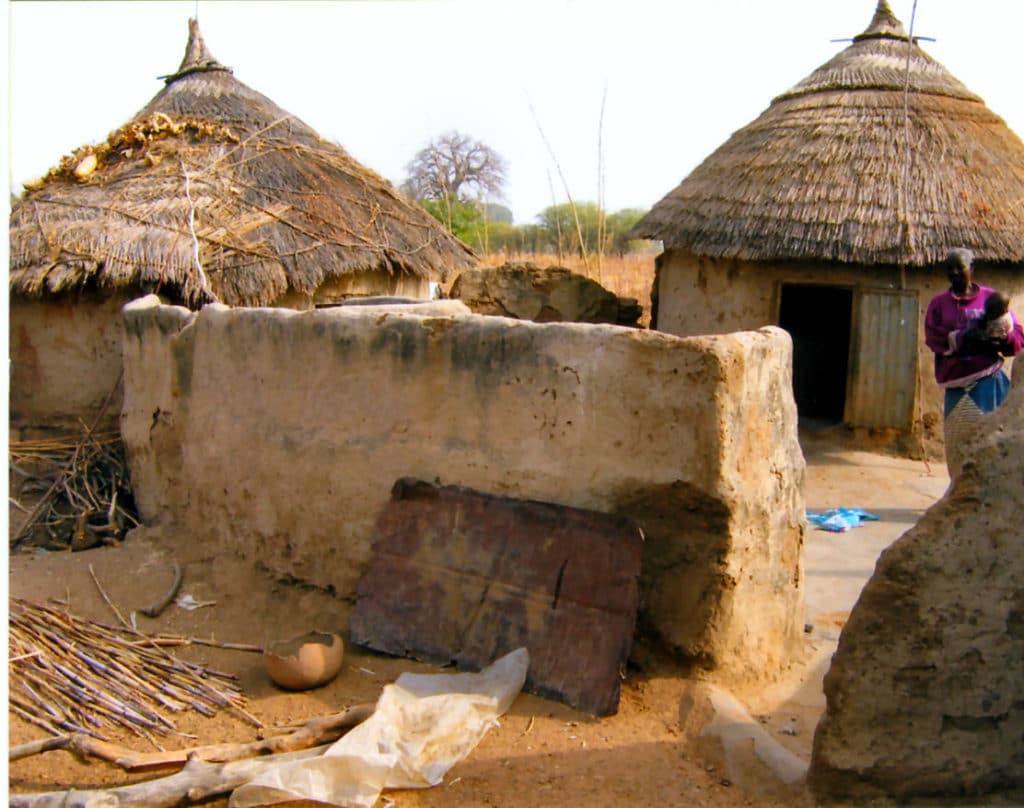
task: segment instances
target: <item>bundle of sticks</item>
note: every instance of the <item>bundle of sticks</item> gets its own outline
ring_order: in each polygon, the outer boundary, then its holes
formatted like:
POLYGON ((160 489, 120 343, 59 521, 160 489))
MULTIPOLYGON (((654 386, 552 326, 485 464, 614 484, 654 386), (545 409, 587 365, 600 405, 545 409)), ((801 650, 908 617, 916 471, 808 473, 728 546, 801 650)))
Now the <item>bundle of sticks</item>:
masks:
POLYGON ((118 431, 96 433, 83 425, 84 431, 81 437, 61 437, 24 441, 12 441, 9 447, 9 463, 12 479, 16 479, 18 497, 12 496, 11 503, 26 515, 10 540, 12 547, 31 536, 38 543, 53 549, 80 550, 121 539, 126 530, 139 524, 132 497, 124 448, 118 431), (22 504, 19 498, 36 500, 31 507, 22 504))
POLYGON ((80 619, 61 610, 12 597, 9 602, 9 707, 15 714, 55 735, 71 732, 105 740, 104 730, 121 727, 161 748, 155 737, 179 732, 167 714, 192 710, 211 717, 218 709, 230 709, 257 726, 262 724, 244 709, 245 700, 232 675, 180 660, 167 651, 166 645, 185 645, 181 638, 150 637, 137 631, 80 619))

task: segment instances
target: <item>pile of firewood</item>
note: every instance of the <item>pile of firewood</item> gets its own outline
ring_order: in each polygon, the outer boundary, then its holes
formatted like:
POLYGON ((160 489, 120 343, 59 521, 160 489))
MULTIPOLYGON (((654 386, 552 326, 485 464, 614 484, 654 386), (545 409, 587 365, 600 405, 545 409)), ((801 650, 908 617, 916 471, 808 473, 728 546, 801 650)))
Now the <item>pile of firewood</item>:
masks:
POLYGON ((139 524, 133 500, 124 448, 118 432, 97 433, 86 430, 81 437, 64 437, 12 442, 9 447, 9 466, 14 489, 10 498, 11 504, 25 515, 22 520, 12 519, 11 548, 24 542, 54 550, 79 550, 119 541, 127 530, 139 524))

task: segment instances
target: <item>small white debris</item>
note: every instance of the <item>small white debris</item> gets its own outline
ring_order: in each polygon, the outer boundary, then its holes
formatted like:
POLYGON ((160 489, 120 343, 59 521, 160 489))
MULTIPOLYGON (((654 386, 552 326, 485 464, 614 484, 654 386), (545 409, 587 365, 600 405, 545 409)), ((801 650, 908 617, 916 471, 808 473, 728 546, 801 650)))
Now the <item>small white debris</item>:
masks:
POLYGON ((181 608, 189 611, 211 606, 216 605, 216 601, 199 601, 190 594, 186 594, 178 597, 175 601, 176 605, 181 608))

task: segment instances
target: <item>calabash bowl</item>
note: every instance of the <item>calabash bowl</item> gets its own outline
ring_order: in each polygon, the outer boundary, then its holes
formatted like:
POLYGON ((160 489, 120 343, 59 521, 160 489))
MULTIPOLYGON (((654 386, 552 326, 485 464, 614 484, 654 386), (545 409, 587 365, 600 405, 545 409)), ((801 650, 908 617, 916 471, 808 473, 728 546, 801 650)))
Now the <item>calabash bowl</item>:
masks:
POLYGON ((326 684, 336 676, 341 667, 344 654, 344 642, 339 635, 327 632, 312 631, 292 638, 273 643, 264 650, 265 668, 270 679, 279 686, 291 690, 306 690, 326 684))

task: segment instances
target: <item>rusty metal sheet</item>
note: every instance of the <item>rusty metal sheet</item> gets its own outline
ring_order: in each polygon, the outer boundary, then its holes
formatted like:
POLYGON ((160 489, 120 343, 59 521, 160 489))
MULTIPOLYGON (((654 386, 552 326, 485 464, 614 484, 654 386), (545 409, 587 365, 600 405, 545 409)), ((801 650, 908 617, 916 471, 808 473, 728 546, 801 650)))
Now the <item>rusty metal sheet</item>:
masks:
POLYGON ((376 523, 373 560, 360 582, 351 623, 352 642, 383 652, 434 662, 453 662, 460 668, 477 670, 515 648, 526 645, 532 658, 525 689, 597 715, 610 715, 617 711, 621 678, 630 650, 636 619, 643 536, 637 525, 625 517, 534 501, 512 499, 454 486, 442 487, 411 479, 398 480, 376 523))

